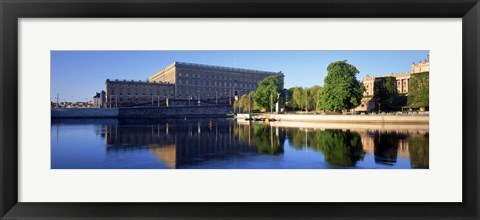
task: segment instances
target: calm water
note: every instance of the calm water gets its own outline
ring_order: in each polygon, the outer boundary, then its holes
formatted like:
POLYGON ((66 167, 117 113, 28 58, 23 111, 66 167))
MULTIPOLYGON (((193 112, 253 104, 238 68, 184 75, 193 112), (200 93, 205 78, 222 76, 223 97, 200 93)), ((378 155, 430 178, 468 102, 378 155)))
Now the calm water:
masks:
POLYGON ((133 169, 303 169, 350 168, 409 169, 415 168, 429 169, 429 140, 428 125, 365 125, 298 123, 278 122, 269 124, 240 122, 230 119, 198 119, 144 120, 100 119, 52 119, 51 136, 51 169, 116 169, 120 168, 133 169))

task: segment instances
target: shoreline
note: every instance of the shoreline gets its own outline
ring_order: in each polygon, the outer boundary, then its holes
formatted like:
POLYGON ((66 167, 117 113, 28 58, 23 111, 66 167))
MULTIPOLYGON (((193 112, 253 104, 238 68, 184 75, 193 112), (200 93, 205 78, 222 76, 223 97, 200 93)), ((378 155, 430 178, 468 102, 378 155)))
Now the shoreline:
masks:
POLYGON ((271 121, 282 121, 305 122, 330 123, 349 123, 372 124, 429 124, 429 115, 319 115, 285 114, 237 114, 237 120, 260 119, 268 119, 271 121))

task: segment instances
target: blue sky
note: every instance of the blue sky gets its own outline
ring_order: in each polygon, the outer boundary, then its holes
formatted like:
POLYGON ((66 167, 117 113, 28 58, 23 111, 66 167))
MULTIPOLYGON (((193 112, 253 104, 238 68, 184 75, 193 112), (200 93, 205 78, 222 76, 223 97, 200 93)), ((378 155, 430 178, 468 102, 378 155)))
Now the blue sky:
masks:
POLYGON ((102 90, 106 79, 146 80, 150 76, 170 64, 176 61, 260 70, 271 71, 282 71, 285 76, 285 87, 289 88, 294 86, 309 87, 315 85, 323 86, 323 80, 327 73, 326 69, 329 63, 340 60, 346 60, 351 64, 355 65, 360 72, 357 77, 359 80, 368 74, 372 76, 383 75, 390 73, 410 71, 411 64, 426 58, 428 51, 51 51, 51 101, 56 100, 56 94, 59 93, 60 101, 82 101, 91 100, 95 93, 102 90))

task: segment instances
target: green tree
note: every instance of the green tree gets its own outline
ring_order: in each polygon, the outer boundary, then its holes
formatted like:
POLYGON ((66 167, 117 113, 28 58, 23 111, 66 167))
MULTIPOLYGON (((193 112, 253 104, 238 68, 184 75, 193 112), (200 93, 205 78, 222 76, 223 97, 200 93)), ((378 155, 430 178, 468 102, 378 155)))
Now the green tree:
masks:
POLYGON ((247 94, 243 94, 240 98, 238 103, 240 111, 240 112, 244 112, 248 111, 248 96, 247 94))
POLYGON ((299 87, 294 87, 293 90, 292 98, 292 102, 293 102, 296 108, 300 110, 305 108, 306 106, 305 91, 303 88, 299 87))
POLYGON ((293 97, 293 92, 294 94, 295 87, 292 87, 288 89, 287 92, 288 99, 285 101, 288 101, 288 105, 287 105, 289 109, 297 109, 298 107, 296 105, 295 101, 293 97))
POLYGON ((254 99, 257 106, 262 109, 263 108, 269 110, 271 110, 271 108, 275 108, 275 102, 276 104, 278 94, 281 94, 281 92, 283 88, 283 81, 280 76, 270 76, 258 82, 258 87, 255 93, 255 97, 254 99))
POLYGON ((376 78, 374 84, 374 94, 375 94, 372 99, 373 100, 374 100, 379 110, 386 110, 393 109, 396 105, 397 100, 398 96, 396 85, 396 78, 394 77, 379 77, 381 78, 376 78))
POLYGON ((246 103, 246 107, 248 108, 247 111, 250 112, 251 112, 258 108, 256 108, 254 102, 255 104, 254 98, 255 100, 255 91, 252 91, 248 93, 246 103))
POLYGON ((317 111, 319 107, 320 101, 320 92, 322 88, 320 86, 314 85, 308 89, 308 99, 309 97, 308 104, 308 109, 317 111))
POLYGON ((362 97, 363 89, 363 85, 355 78, 359 71, 356 67, 344 61, 337 61, 329 64, 327 68, 328 73, 324 80, 324 86, 321 91, 320 102, 320 106, 321 110, 338 111, 355 108, 359 105, 362 97))
POLYGON ((429 72, 420 72, 422 73, 417 73, 411 74, 411 77, 409 83, 409 92, 407 100, 409 106, 428 107, 429 105, 429 72))

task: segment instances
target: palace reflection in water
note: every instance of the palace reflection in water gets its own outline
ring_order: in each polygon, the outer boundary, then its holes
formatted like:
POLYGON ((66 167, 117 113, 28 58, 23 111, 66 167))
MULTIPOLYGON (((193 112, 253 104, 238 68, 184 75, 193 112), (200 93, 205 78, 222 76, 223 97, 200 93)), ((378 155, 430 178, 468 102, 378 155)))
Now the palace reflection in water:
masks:
POLYGON ((245 122, 237 122, 231 119, 200 119, 142 120, 123 120, 111 119, 95 120, 64 119, 52 121, 52 169, 124 168, 225 169, 303 169, 340 168, 390 168, 405 169, 429 167, 429 142, 428 125, 351 125, 275 122, 269 124, 245 122))

